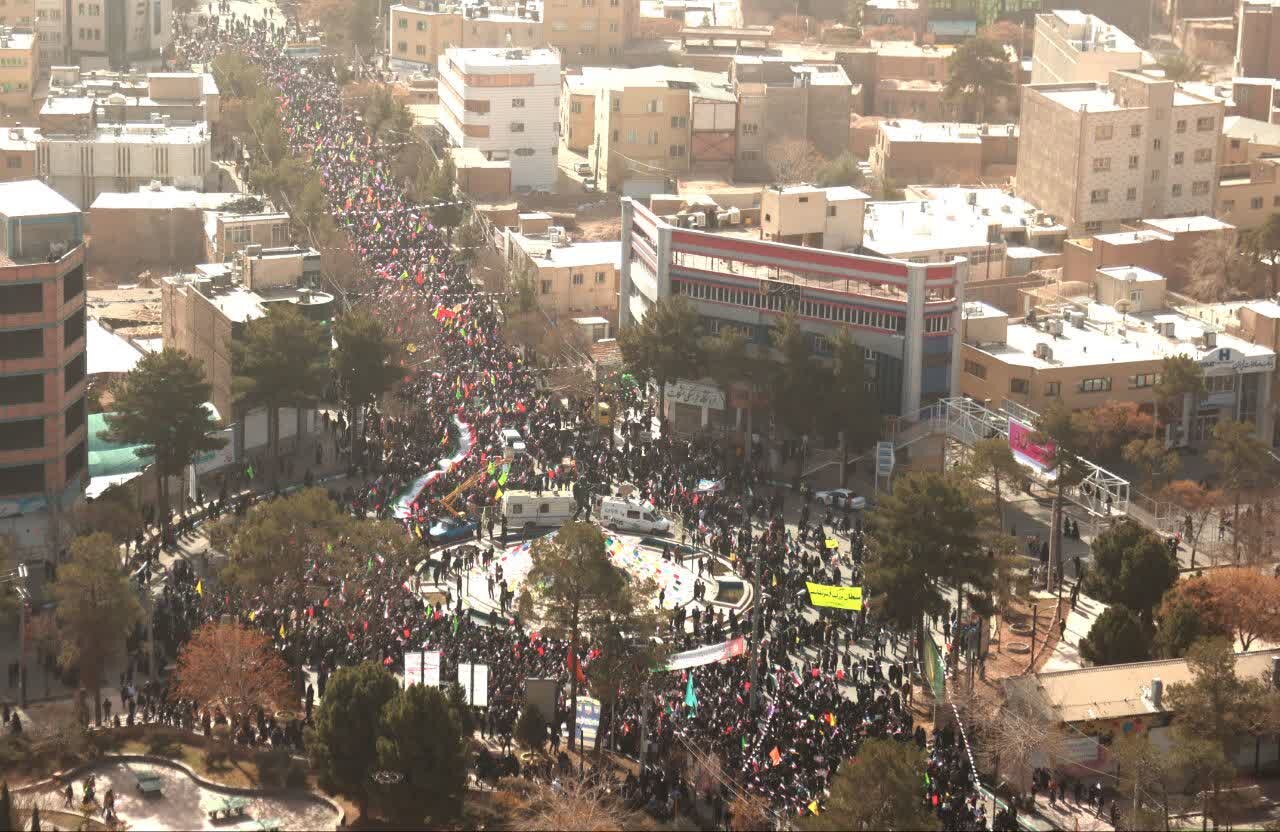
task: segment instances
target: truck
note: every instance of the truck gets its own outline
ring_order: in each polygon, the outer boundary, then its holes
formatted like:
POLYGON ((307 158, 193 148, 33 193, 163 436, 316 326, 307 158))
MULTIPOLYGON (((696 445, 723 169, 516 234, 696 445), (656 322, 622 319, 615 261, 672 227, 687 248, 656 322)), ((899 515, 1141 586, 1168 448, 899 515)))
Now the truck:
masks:
POLYGON ((650 502, 620 497, 598 497, 594 500, 600 524, 611 530, 633 532, 645 534, 663 534, 669 532, 671 527, 670 521, 662 516, 650 502))
POLYGON ((534 527, 557 528, 572 519, 578 505, 571 493, 567 490, 545 492, 540 495, 532 491, 513 490, 502 493, 500 509, 510 528, 519 529, 531 523, 534 527))

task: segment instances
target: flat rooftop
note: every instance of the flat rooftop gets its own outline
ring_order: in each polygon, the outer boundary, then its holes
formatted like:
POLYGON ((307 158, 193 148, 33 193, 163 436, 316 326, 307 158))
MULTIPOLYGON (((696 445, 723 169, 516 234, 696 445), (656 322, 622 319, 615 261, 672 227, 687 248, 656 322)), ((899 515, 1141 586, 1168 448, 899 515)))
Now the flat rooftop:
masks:
POLYGON ((227 204, 243 198, 246 195, 239 193, 206 193, 164 187, 158 190, 143 189, 139 191, 122 193, 106 192, 99 195, 90 206, 90 210, 162 210, 185 209, 217 210, 227 204))
POLYGON ((872 41, 871 48, 879 55, 886 57, 928 57, 949 58, 956 50, 957 46, 946 44, 920 44, 910 41, 872 41))
POLYGON ((1236 227, 1210 216, 1192 216, 1190 217, 1162 218, 1143 220, 1146 225, 1173 234, 1191 232, 1200 232, 1230 230, 1236 227))
POLYGON ((703 71, 687 67, 655 65, 635 68, 621 67, 583 67, 580 74, 565 75, 564 83, 571 93, 593 93, 600 90, 622 91, 630 87, 641 88, 688 88, 696 97, 736 102, 736 97, 732 91, 727 73, 703 71))
POLYGON ((1063 367, 1078 368, 1096 368, 1105 374, 1112 365, 1156 361, 1166 357, 1185 356, 1200 361, 1207 350, 1194 342, 1208 331, 1217 332, 1215 349, 1228 348, 1250 358, 1275 358, 1274 351, 1220 331, 1203 320, 1177 310, 1169 309, 1121 315, 1113 307, 1090 302, 1085 307, 1086 321, 1083 329, 1064 321, 1062 336, 1055 337, 1039 324, 1009 323, 1004 344, 984 344, 975 348, 1009 365, 1040 370, 1063 367), (1036 357, 1035 350, 1039 344, 1047 344, 1053 353, 1049 360, 1036 357), (1175 334, 1172 338, 1159 334, 1158 324, 1173 323, 1175 334))
POLYGON ((996 188, 910 188, 908 200, 889 202, 871 202, 867 206, 864 222, 864 247, 886 257, 901 257, 919 253, 982 247, 988 245, 988 228, 996 224, 1004 231, 1025 230, 1031 243, 1039 236, 1065 235, 1067 228, 1049 219, 1032 204, 996 188))
POLYGON ((1054 28, 1065 35, 1074 47, 1080 51, 1098 52, 1133 53, 1142 52, 1134 40, 1121 30, 1097 16, 1073 9, 1061 9, 1045 14, 1037 15, 1037 23, 1042 19, 1049 21, 1054 28))
POLYGON ((561 63, 559 52, 549 48, 465 48, 449 47, 446 54, 461 68, 476 70, 517 67, 560 67, 561 63))
POLYGON ((980 126, 967 124, 940 122, 925 122, 901 119, 882 122, 879 129, 890 142, 921 142, 936 143, 981 144, 980 126))
POLYGON ((81 214, 79 208, 47 185, 36 179, 0 183, 0 215, 10 219, 26 217, 37 217, 54 215, 81 214))
POLYGON ((597 265, 608 265, 614 268, 621 268, 621 240, 599 241, 576 241, 567 246, 553 245, 546 234, 532 235, 511 234, 512 239, 538 266, 549 267, 583 267, 597 265))

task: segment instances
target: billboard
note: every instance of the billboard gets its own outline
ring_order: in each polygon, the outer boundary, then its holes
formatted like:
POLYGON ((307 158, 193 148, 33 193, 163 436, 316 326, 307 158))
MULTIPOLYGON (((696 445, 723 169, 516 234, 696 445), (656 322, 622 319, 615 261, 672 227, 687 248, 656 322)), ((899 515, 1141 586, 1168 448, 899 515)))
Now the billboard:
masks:
POLYGON ((1009 443, 1014 457, 1020 462, 1042 472, 1050 470, 1053 466, 1053 458, 1055 449, 1052 443, 1039 444, 1034 441, 1035 429, 1010 417, 1008 425, 1009 443))

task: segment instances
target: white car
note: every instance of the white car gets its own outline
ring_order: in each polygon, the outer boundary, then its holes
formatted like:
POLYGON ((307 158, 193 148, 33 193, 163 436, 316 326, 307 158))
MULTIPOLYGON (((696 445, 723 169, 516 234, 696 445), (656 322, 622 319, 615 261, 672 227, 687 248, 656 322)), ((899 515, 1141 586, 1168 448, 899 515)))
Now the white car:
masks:
POLYGON ((818 502, 824 505, 838 507, 847 507, 857 510, 865 509, 867 503, 865 498, 848 489, 835 489, 831 490, 815 492, 815 497, 818 502))
POLYGON ((526 446, 518 430, 508 428, 501 431, 500 437, 503 448, 512 453, 522 453, 526 451, 526 446))

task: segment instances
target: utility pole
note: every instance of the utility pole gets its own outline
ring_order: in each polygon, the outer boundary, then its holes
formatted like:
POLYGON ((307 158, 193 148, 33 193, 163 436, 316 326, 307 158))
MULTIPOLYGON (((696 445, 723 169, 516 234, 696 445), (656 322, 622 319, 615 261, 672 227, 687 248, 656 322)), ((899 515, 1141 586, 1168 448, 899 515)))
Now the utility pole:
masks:
POLYGON ((756 553, 756 557, 753 588, 752 651, 752 663, 750 677, 751 688, 749 701, 751 710, 755 710, 759 700, 759 672, 761 653, 760 647, 763 610, 762 583, 763 562, 766 550, 763 540, 756 553))

